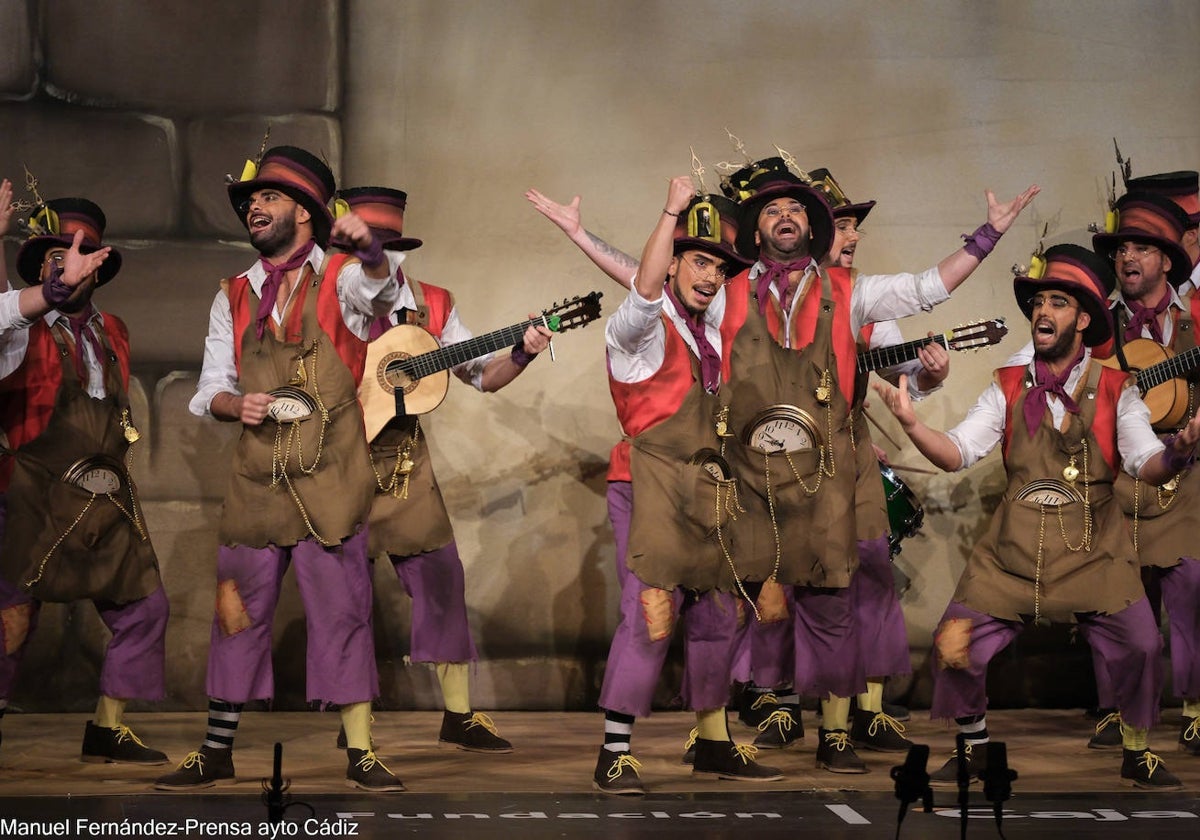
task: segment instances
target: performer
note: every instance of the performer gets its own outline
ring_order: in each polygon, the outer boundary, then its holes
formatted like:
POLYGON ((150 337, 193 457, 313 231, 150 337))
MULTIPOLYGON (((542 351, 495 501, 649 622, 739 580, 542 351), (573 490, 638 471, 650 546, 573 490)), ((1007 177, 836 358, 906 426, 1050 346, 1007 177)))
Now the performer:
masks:
POLYGON ((693 773, 737 780, 777 781, 781 774, 754 761, 755 749, 731 742, 725 715, 731 661, 740 615, 738 599, 729 593, 728 554, 719 530, 737 504, 717 451, 717 396, 727 382, 724 279, 745 264, 733 251, 736 207, 717 196, 698 197, 689 176, 672 179, 664 208, 645 248, 632 290, 606 328, 611 391, 626 438, 614 448, 610 462, 608 490, 609 512, 615 534, 622 613, 609 654, 599 703, 605 711, 605 736, 593 778, 595 789, 612 794, 645 793, 630 743, 634 720, 647 714, 676 621, 684 619, 687 677, 682 691, 685 704, 697 712, 697 735, 693 773))
POLYGON ((155 786, 167 790, 197 789, 234 776, 232 745, 244 703, 273 696, 272 619, 284 572, 294 563, 308 626, 307 695, 310 700, 339 705, 348 743, 347 783, 368 791, 403 791, 403 785, 374 754, 370 738, 370 701, 379 693, 371 623, 372 595, 365 524, 370 509, 372 476, 356 389, 363 370, 367 334, 351 327, 392 312, 397 292, 380 245, 364 222, 352 212, 333 221, 327 207, 335 188, 332 173, 322 161, 303 149, 282 146, 267 150, 260 162, 228 187, 230 200, 262 258, 245 272, 224 282, 213 303, 201 377, 189 409, 195 414, 243 424, 219 530, 217 599, 208 664, 209 724, 204 743, 155 786), (355 256, 324 254, 331 232, 355 247, 355 256))
MULTIPOLYGON (((23 652, 36 627, 41 603, 91 599, 112 636, 104 655, 96 713, 85 725, 81 760, 152 765, 166 763, 166 754, 145 745, 122 720, 128 699, 160 700, 165 696, 165 633, 169 608, 128 465, 129 448, 137 436, 129 410, 129 345, 127 328, 114 314, 98 311, 91 301, 95 290, 115 278, 121 266, 121 253, 101 243, 107 220, 99 207, 85 198, 64 198, 41 202, 40 197, 15 265, 27 288, 0 295, 0 425, 5 439, 0 450, 0 573, 0 716, 6 707, 23 652)), ((0 198, 0 234, 11 209, 11 188, 6 180, 0 198)))
MULTIPOLYGON (((1190 461, 1200 436, 1200 413, 1167 447, 1153 435, 1145 406, 1127 374, 1098 365, 1089 351, 1112 335, 1105 300, 1116 281, 1108 264, 1092 252, 1070 244, 1047 249, 1042 276, 1020 276, 1013 283, 1018 303, 1030 321, 1034 352, 1030 364, 1003 367, 963 422, 947 433, 930 429, 916 418, 905 390, 875 386, 918 449, 937 466, 950 472, 970 466, 1002 442, 1009 486, 986 535, 975 548, 935 634, 934 718, 955 718, 966 741, 966 772, 974 778, 986 767, 986 671, 989 660, 1020 633, 1026 621, 1077 621, 1089 642, 1100 650, 1122 714, 1124 747, 1120 777, 1126 783, 1146 789, 1175 789, 1181 784, 1147 745, 1148 733, 1158 713, 1161 640, 1141 585, 1136 556, 1118 506, 1112 503, 1112 484, 1118 468, 1154 486, 1166 482, 1190 461)), ((931 776, 937 784, 954 784, 960 767, 955 756, 931 776)))
MULTIPOLYGON (((1192 263, 1183 246, 1189 227, 1194 241, 1195 225, 1176 202, 1154 193, 1128 192, 1117 202, 1118 230, 1094 235, 1094 250, 1112 260, 1118 283, 1113 306, 1115 329, 1113 345, 1102 350, 1124 369, 1142 369, 1196 347, 1195 326, 1200 320, 1200 295, 1192 289, 1181 296, 1174 288, 1190 289, 1189 274, 1192 263)), ((1200 756, 1200 557, 1195 538, 1200 526, 1200 473, 1190 464, 1172 483, 1159 488, 1125 475, 1119 476, 1113 490, 1131 525, 1137 556, 1167 609, 1170 622, 1170 648, 1174 692, 1183 698, 1183 716, 1178 747, 1188 754, 1200 756)), ((1178 380, 1171 379, 1146 400, 1176 400, 1178 410, 1157 425, 1166 443, 1187 423, 1186 407, 1196 405, 1199 374, 1194 366, 1178 380)), ((1115 748, 1121 745, 1121 720, 1105 670, 1096 663, 1097 683, 1102 717, 1088 745, 1094 749, 1115 748)))
POLYGON ((838 773, 868 772, 854 751, 848 731, 850 697, 866 691, 862 659, 851 629, 853 620, 849 587, 859 562, 854 512, 856 474, 849 410, 854 401, 855 338, 865 324, 910 315, 939 303, 974 270, 1039 189, 1034 186, 1004 205, 987 191, 989 222, 965 238, 968 243, 923 274, 851 278, 845 269, 818 270, 814 257, 826 254, 832 245, 834 220, 823 197, 776 157, 747 166, 745 180, 734 174, 731 187, 743 198, 738 253, 758 256, 757 264, 731 281, 729 299, 739 301, 740 331, 732 346, 729 424, 733 467, 750 513, 738 518, 734 535, 746 580, 764 580, 764 593, 795 584, 795 683, 800 693, 822 697, 823 725, 819 731, 817 766, 838 773))
MULTIPOLYGON (((397 417, 371 442, 374 498, 370 515, 369 556, 387 555, 413 604, 410 656, 413 661, 433 663, 446 705, 438 741, 472 752, 511 753, 511 743, 500 736, 489 715, 471 711, 468 664, 478 660, 467 619, 464 571, 448 514, 432 466, 425 427, 417 415, 397 417)), ((365 324, 372 340, 399 323, 424 327, 442 346, 468 341, 473 335, 461 322, 452 294, 446 289, 407 278, 401 267, 407 252, 420 246, 422 241, 402 235, 407 196, 403 191, 381 187, 345 189, 338 194, 367 224, 384 249, 390 273, 399 289, 391 314, 365 324)), ((551 333, 544 327, 528 327, 521 342, 508 351, 458 364, 450 370, 460 379, 480 391, 493 392, 512 382, 549 343, 551 333)))
POLYGON ((1177 287, 1180 294, 1200 289, 1200 173, 1193 170, 1185 170, 1125 179, 1126 192, 1149 192, 1168 198, 1178 205, 1187 216, 1187 224, 1179 243, 1185 252, 1191 267, 1189 279, 1177 287))

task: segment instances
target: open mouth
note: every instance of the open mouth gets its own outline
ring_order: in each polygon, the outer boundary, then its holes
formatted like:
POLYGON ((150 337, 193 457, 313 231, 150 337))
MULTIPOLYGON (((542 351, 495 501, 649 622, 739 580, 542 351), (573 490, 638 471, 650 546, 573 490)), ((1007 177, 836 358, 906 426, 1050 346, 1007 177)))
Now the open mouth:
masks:
POLYGON ((1046 319, 1040 319, 1035 323, 1034 330, 1035 336, 1048 337, 1054 337, 1056 334, 1054 323, 1046 319))
POLYGON ((776 225, 774 232, 776 237, 793 236, 797 236, 799 232, 798 227, 794 224, 785 220, 776 225))
POLYGON ((265 214, 256 213, 251 215, 248 221, 248 226, 250 230, 260 230, 270 226, 272 221, 271 217, 265 214))
POLYGON ((704 285, 698 285, 693 287, 693 292, 701 301, 706 303, 711 301, 716 294, 717 290, 715 287, 704 285))

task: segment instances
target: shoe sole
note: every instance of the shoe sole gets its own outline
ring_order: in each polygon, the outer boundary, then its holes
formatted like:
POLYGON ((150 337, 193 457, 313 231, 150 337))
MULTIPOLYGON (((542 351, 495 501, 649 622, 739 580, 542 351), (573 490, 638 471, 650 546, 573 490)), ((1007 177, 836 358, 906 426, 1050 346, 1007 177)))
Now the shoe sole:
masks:
POLYGON ((116 759, 104 756, 88 755, 81 755, 80 758, 81 763, 94 764, 113 764, 137 766, 161 766, 169 764, 169 760, 165 758, 158 760, 144 761, 126 760, 116 759))
POLYGON ((1182 782, 1172 785, 1159 785, 1140 782, 1136 780, 1123 778, 1122 777, 1121 782, 1124 786, 1131 787, 1142 790, 1155 791, 1171 791, 1182 790, 1184 786, 1182 782))
POLYGON ((592 786, 594 790, 605 794, 621 796, 644 796, 646 792, 643 788, 626 788, 616 789, 603 787, 597 782, 593 781, 592 786))
MULTIPOLYGON (((957 789, 958 785, 957 780, 936 780, 930 779, 930 786, 934 788, 945 789, 957 789)), ((972 776, 968 782, 968 786, 974 785, 980 782, 979 777, 972 776)))
POLYGON ((860 768, 839 768, 818 760, 815 765, 817 769, 823 769, 836 774, 859 775, 870 773, 870 769, 866 767, 860 768))
POLYGON ((780 773, 770 775, 756 776, 746 776, 728 772, 697 770, 693 768, 692 775, 710 776, 725 780, 751 782, 760 782, 779 781, 784 779, 784 775, 780 773))
POLYGON ((1177 750, 1195 757, 1200 757, 1200 748, 1192 747, 1185 745, 1181 743, 1177 743, 1177 750))
POLYGON ((475 747, 463 745, 455 742, 442 740, 439 739, 438 744, 439 748, 455 748, 464 751, 483 754, 510 754, 515 750, 511 746, 506 748, 492 749, 480 747, 475 747))
POLYGON ((1087 748, 1092 750, 1105 751, 1113 751, 1123 749, 1123 744, 1119 743, 1110 745, 1104 744, 1095 744, 1089 741, 1087 748))
POLYGON ((204 789, 214 787, 220 785, 228 785, 236 783, 236 778, 232 777, 219 778, 197 784, 179 785, 170 785, 155 783, 152 789, 164 791, 191 791, 204 789))
POLYGON ((855 749, 866 749, 874 752, 899 754, 900 753, 907 753, 913 745, 911 742, 908 746, 892 748, 874 745, 866 741, 850 741, 855 749))
POLYGON ((346 779, 345 784, 347 787, 373 793, 403 792, 408 789, 401 783, 390 785, 373 787, 364 785, 351 779, 346 779))
POLYGON ((752 742, 755 747, 760 749, 777 750, 783 750, 795 746, 803 744, 804 740, 802 736, 781 744, 777 743, 761 743, 757 741, 752 742))

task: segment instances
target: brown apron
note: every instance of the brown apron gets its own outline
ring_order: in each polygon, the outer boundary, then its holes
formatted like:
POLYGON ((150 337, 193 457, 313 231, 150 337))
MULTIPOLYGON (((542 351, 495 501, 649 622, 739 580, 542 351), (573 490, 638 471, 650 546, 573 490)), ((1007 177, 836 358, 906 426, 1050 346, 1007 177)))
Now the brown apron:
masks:
POLYGON ((98 331, 106 355, 105 382, 107 397, 95 400, 83 389, 61 325, 51 331, 60 354, 62 379, 47 428, 37 437, 19 448, 14 456, 14 469, 7 497, 7 524, 0 567, 5 578, 40 601, 61 602, 88 599, 122 604, 145 598, 161 586, 157 557, 146 531, 137 491, 130 476, 126 459, 130 444, 125 437, 128 405, 117 358, 103 330, 98 331), (97 467, 120 484, 109 491, 88 480, 88 473, 97 467), (91 491, 76 482, 92 485, 91 491))
MULTIPOLYGON (((1114 488, 1114 493, 1124 513, 1129 517, 1139 561, 1142 565, 1169 568, 1177 565, 1182 557, 1200 557, 1200 493, 1200 469, 1193 465, 1180 473, 1177 478, 1161 488, 1136 479, 1124 472, 1118 475, 1114 488)), ((1172 348, 1178 356, 1196 346, 1193 322, 1185 300, 1185 312, 1175 325, 1172 348)), ((1182 421, 1184 425, 1196 412, 1200 373, 1193 371, 1188 375, 1188 409, 1182 421)))
POLYGON ((1144 596, 1136 557, 1122 514, 1112 495, 1113 475, 1091 431, 1100 367, 1094 360, 1076 398, 1082 413, 1068 416, 1067 432, 1053 428, 1048 410, 1032 440, 1026 430, 1022 411, 1030 382, 1009 413, 1014 427, 1006 458, 1008 487, 987 531, 969 559, 953 599, 973 609, 1001 619, 1042 618, 1057 622, 1075 622, 1077 612, 1117 613, 1144 596), (1055 506, 1019 498, 1023 489, 1038 481, 1055 480, 1065 486, 1064 469, 1072 465, 1080 472, 1073 486, 1090 504, 1077 500, 1055 506))
MULTIPOLYGON (((839 386, 832 340, 835 308, 829 276, 822 270, 820 311, 812 343, 799 350, 782 347, 770 334, 751 285, 746 319, 731 345, 731 385, 724 391, 728 406, 729 437, 725 438, 725 453, 739 482, 741 504, 748 511, 731 524, 738 567, 747 580, 765 581, 774 574, 780 583, 826 587, 847 587, 858 563, 855 511, 856 460, 851 443, 848 406, 839 386), (757 414, 772 405, 795 405, 813 417, 824 443, 822 448, 767 455, 744 444, 742 436, 757 414), (815 394, 819 386, 827 386, 830 400, 822 405, 815 394)), ((768 305, 779 306, 772 296, 768 305)))
MULTIPOLYGON (((269 329, 259 342, 252 317, 240 339, 243 347, 239 383, 244 393, 267 392, 288 384, 307 393, 317 408, 305 418, 281 422, 269 418, 258 426, 243 425, 219 530, 221 544, 261 548, 271 544, 287 547, 311 537, 330 547, 353 535, 365 522, 370 508, 373 482, 361 412, 353 376, 318 323, 317 310, 320 282, 337 282, 335 277, 320 278, 307 265, 299 282, 312 284, 303 298, 301 340, 290 343, 269 329)), ((250 289, 248 305, 256 308, 259 299, 250 289)))
MULTIPOLYGON (((630 465, 633 491, 633 508, 627 560, 630 570, 647 585, 668 590, 678 586, 698 591, 737 591, 741 568, 735 565, 726 531, 732 513, 736 513, 736 494, 733 481, 719 480, 698 463, 691 463, 695 454, 705 448, 715 452, 721 443, 715 430, 721 407, 717 397, 703 390, 697 359, 691 356, 694 383, 675 414, 631 439, 630 465)), ((668 321, 665 329, 675 329, 668 321)))

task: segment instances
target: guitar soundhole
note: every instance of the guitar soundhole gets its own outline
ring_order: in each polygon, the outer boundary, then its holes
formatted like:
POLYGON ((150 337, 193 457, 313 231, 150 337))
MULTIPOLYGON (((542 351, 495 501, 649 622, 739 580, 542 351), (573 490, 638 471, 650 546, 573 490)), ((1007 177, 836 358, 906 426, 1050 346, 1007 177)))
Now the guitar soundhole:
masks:
POLYGON ((402 352, 394 352, 383 357, 379 362, 377 378, 380 386, 388 393, 394 393, 398 388, 406 394, 410 393, 416 388, 418 380, 413 380, 400 368, 388 369, 391 363, 411 358, 410 354, 402 352))

